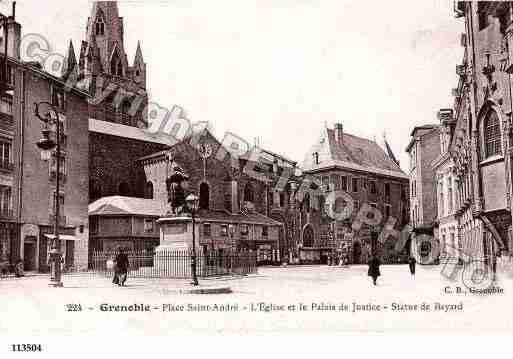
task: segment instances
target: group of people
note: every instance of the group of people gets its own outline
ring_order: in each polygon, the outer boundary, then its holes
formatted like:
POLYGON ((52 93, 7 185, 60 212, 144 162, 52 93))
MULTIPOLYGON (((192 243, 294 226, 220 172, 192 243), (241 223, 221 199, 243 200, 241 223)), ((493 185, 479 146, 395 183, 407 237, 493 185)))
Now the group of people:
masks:
MULTIPOLYGON (((371 256, 368 262, 368 274, 372 279, 374 285, 376 286, 377 284, 377 278, 381 275, 380 270, 381 261, 377 255, 371 255, 371 256)), ((413 256, 409 256, 408 263, 411 275, 414 276, 415 274, 416 264, 416 260, 413 256)))

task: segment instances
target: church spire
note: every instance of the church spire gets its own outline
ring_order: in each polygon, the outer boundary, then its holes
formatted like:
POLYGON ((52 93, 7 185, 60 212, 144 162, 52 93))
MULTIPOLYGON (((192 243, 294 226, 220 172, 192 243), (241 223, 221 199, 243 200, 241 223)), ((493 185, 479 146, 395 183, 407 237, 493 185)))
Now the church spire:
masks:
POLYGON ((140 41, 137 42, 137 47, 135 56, 134 61, 134 66, 139 64, 143 64, 144 62, 143 56, 142 53, 140 41))
POLYGON ((77 61, 73 45, 72 40, 70 40, 69 44, 67 57, 66 57, 62 73, 62 77, 66 79, 70 76, 74 76, 76 78, 78 75, 77 61))

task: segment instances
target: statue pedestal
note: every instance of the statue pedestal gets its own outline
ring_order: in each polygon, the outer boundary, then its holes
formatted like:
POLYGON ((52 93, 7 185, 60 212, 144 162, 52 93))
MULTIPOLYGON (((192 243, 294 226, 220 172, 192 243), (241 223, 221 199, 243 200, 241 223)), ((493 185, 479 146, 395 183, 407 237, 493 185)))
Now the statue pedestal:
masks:
MULTIPOLYGON (((192 217, 184 216, 177 216, 175 217, 164 217, 156 220, 160 227, 160 244, 155 250, 154 265, 158 273, 167 277, 186 278, 191 277, 191 261, 193 232, 192 217)), ((197 264, 199 269, 200 261, 202 260, 198 250, 199 226, 195 225, 197 264)), ((197 270, 198 275, 201 273, 197 270)))
MULTIPOLYGON (((156 249, 157 252, 162 251, 170 251, 192 249, 192 217, 182 216, 175 217, 164 217, 156 220, 160 227, 160 244, 156 249)), ((199 231, 198 230, 198 226, 196 226, 196 238, 198 238, 199 231)))

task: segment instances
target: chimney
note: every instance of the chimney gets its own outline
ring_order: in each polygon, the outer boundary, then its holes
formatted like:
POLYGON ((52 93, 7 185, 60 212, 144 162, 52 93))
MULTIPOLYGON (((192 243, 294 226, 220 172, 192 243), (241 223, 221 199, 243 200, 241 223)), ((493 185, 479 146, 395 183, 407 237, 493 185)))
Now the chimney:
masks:
POLYGON ((343 138, 343 124, 341 123, 335 123, 334 127, 335 129, 335 138, 337 142, 342 142, 343 138))
POLYGON ((441 124, 445 125, 450 124, 451 124, 456 121, 455 120, 453 116, 453 110, 451 109, 446 108, 444 109, 440 109, 437 113, 437 117, 441 124))
MULTIPOLYGON (((19 60, 20 58, 20 53, 21 31, 21 25, 10 17, 9 17, 7 21, 7 52, 8 56, 12 57, 19 60)), ((0 53, 4 54, 5 38, 5 31, 2 25, 0 32, 1 41, 0 48, 0 53)))

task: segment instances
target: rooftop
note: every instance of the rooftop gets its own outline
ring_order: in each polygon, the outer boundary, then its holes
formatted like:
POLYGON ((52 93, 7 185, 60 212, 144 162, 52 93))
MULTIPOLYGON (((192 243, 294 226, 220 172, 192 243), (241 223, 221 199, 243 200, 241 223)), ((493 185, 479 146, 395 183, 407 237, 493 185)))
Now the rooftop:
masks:
POLYGON ((341 133, 338 139, 334 129, 325 128, 323 135, 320 140, 308 154, 303 163, 303 168, 305 172, 314 172, 332 167, 338 167, 395 177, 408 178, 397 164, 376 142, 360 137, 346 133, 341 133), (319 152, 319 164, 313 163, 313 153, 319 152))
POLYGON ((110 196, 101 198, 90 204, 88 209, 89 215, 129 215, 152 216, 159 217, 164 215, 168 209, 168 206, 161 202, 156 200, 131 197, 117 196, 110 196))

